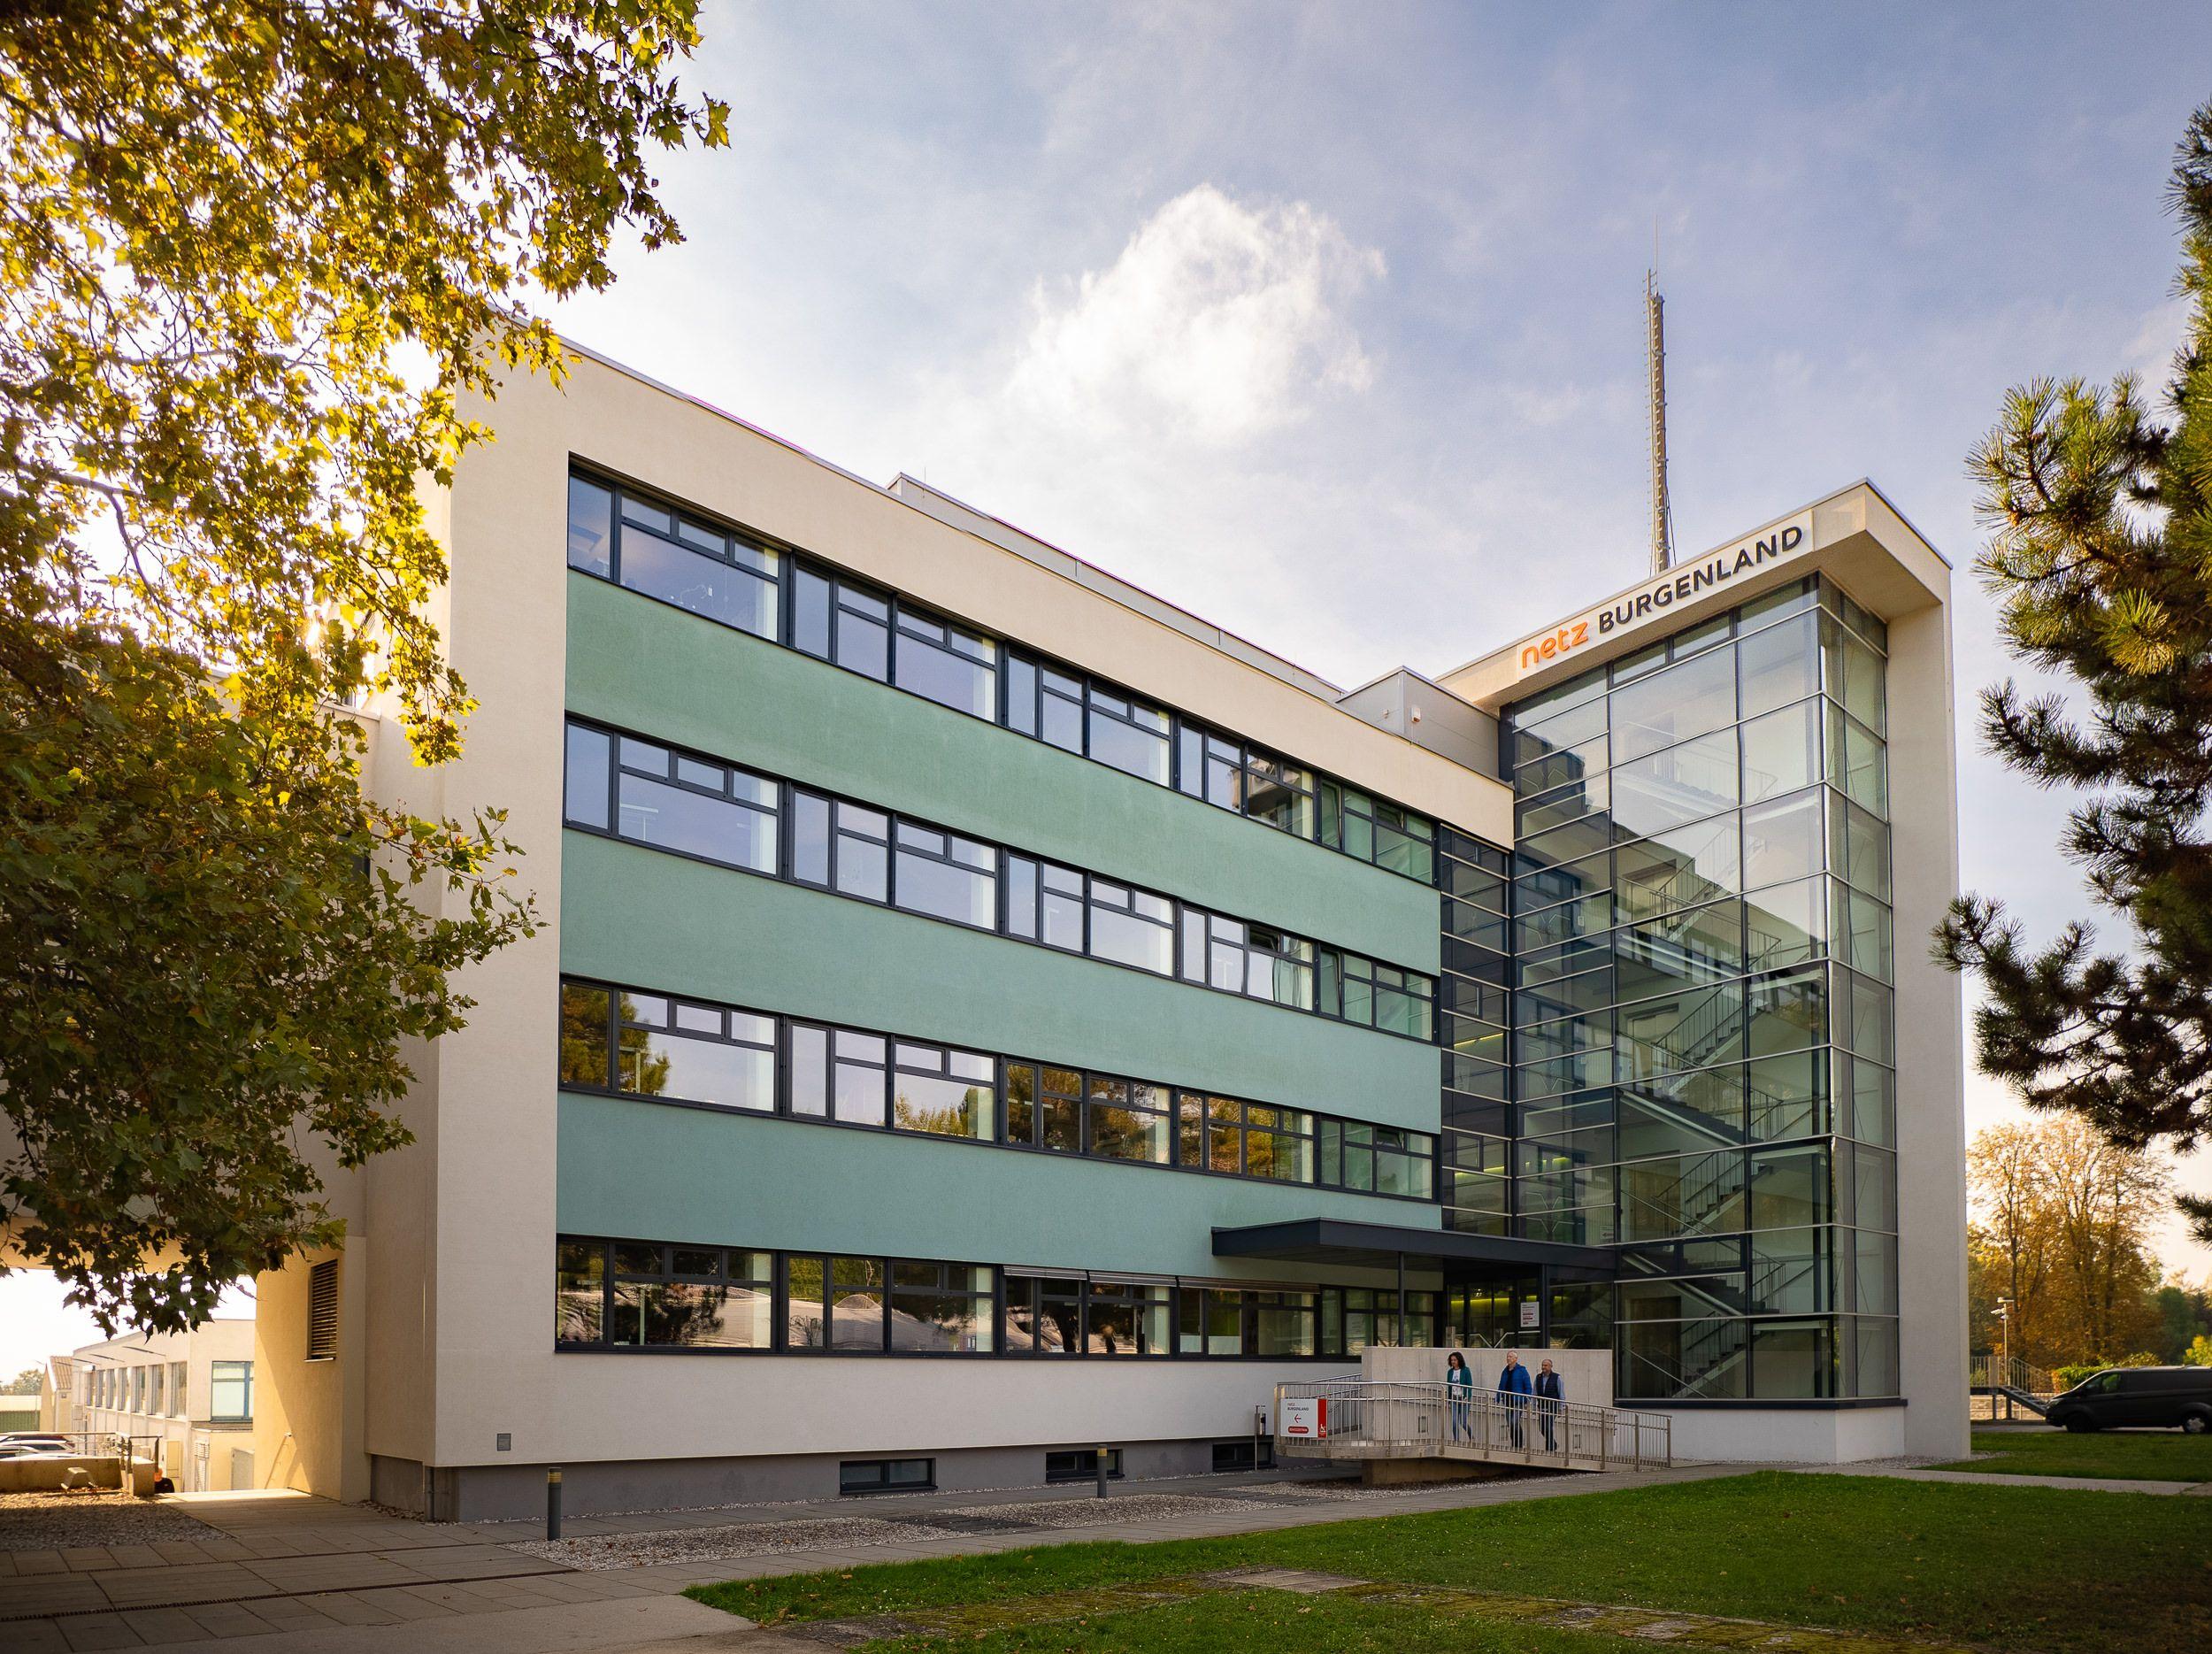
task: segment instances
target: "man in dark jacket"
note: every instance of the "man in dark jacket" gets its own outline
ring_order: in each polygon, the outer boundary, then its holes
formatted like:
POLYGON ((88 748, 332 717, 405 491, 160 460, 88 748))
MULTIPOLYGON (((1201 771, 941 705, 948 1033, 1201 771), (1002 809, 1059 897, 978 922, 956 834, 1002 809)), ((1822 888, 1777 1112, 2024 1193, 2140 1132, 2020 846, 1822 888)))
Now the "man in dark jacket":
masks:
POLYGON ((1561 1375, 1555 1371, 1553 1362, 1546 1358, 1534 1381, 1533 1392, 1536 1398, 1535 1405, 1546 1450, 1554 1452, 1558 1450, 1555 1435, 1555 1422, 1563 1410, 1563 1386, 1561 1375))
POLYGON ((1525 1438, 1523 1415, 1532 1391, 1530 1374, 1514 1352, 1509 1350, 1496 1386, 1497 1398, 1506 1412, 1511 1444, 1517 1448, 1524 1445, 1525 1438))

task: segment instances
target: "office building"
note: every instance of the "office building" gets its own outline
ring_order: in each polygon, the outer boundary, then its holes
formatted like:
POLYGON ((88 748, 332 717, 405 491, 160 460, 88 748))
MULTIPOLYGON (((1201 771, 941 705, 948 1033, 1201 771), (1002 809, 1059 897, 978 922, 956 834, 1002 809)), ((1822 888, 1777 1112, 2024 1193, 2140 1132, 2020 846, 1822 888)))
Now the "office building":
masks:
MULTIPOLYGON (((256 1434, 273 1481, 457 1519, 528 1512, 558 1464, 572 1509, 633 1509, 910 1488, 1024 1485, 1087 1473, 1102 1442, 1130 1478, 1246 1466, 1274 1381, 1344 1367, 1368 1343, 1506 1342, 1610 1349, 1620 1404, 1670 1411, 1683 1454, 1820 1460, 1965 1450, 1961 994, 1921 942, 1957 881, 1947 565, 1870 483, 1852 485, 1459 667, 1343 689, 908 476, 878 487, 672 389, 585 355, 563 390, 520 381, 486 415, 499 431, 429 503, 452 568, 434 619, 479 704, 458 763, 426 772, 372 708, 372 785, 427 812, 505 809, 543 924, 468 976, 470 1027, 413 1055, 412 1147, 331 1180, 347 1244, 261 1281, 256 1434)), ((1447 603, 1480 643, 1499 569, 1470 569, 1447 603)))

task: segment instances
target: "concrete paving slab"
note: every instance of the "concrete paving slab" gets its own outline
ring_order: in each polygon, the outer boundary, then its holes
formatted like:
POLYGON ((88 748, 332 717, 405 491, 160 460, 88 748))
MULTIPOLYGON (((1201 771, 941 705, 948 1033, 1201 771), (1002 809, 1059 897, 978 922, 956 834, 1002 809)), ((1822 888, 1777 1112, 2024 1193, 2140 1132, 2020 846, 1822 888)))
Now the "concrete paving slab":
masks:
MULTIPOLYGON (((362 1624, 157 1644, 177 1654, 611 1654, 651 1649, 684 1650, 684 1654, 718 1654, 721 1649, 752 1646, 733 1639, 757 1635, 749 1622, 680 1596, 648 1594, 613 1600, 485 1614, 439 1614, 404 1624, 362 1624)), ((786 1642, 777 1644, 820 1654, 819 1646, 786 1642)), ((38 1654, 68 1646, 58 1642, 37 1649, 38 1654)))
POLYGON ((118 1614, 96 1614, 75 1617, 58 1622, 67 1645, 73 1651, 127 1648, 134 1649, 144 1646, 138 1634, 118 1614))

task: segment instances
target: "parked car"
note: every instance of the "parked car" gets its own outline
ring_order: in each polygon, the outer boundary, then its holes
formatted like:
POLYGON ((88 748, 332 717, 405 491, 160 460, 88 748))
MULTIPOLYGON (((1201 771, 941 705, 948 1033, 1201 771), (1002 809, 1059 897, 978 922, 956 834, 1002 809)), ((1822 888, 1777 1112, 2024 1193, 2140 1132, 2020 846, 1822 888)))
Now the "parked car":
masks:
POLYGON ((0 1442, 0 1459, 67 1457, 71 1451, 67 1447, 40 1443, 13 1442, 0 1442))
POLYGON ((66 1450, 73 1445, 72 1438, 58 1434, 33 1432, 14 1432, 0 1435, 0 1447, 12 1446, 30 1446, 58 1450, 66 1450))
POLYGON ((2177 1427, 2192 1434, 2212 1433, 2212 1367, 2164 1366, 2109 1369, 2094 1373, 2054 1399, 2046 1416, 2051 1425, 2078 1433, 2118 1427, 2177 1427))

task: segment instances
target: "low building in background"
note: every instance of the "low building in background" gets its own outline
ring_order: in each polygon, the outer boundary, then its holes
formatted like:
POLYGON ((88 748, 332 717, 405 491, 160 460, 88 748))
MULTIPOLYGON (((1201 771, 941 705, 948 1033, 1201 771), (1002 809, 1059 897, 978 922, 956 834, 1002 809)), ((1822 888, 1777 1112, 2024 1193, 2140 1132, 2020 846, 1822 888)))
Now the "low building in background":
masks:
POLYGON ((79 1370, 73 1356, 57 1355, 42 1364, 37 1428, 45 1432, 65 1435, 73 1434, 78 1429, 79 1399, 79 1370))
POLYGON ((75 1405, 71 1434, 129 1436, 136 1457, 155 1458, 179 1491, 217 1491, 256 1487, 253 1467, 255 1321, 249 1318, 218 1318, 183 1334, 131 1334, 80 1348, 52 1365, 69 1364, 75 1405))

